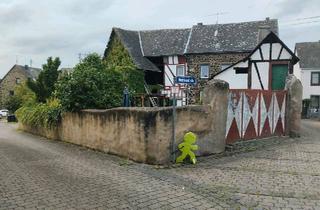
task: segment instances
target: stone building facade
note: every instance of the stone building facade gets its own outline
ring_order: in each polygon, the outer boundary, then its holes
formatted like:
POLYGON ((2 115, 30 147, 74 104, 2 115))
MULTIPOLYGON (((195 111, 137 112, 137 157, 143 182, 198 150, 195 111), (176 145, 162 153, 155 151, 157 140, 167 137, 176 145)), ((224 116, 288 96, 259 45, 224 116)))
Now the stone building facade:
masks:
POLYGON ((189 90, 189 104, 197 103, 201 101, 201 92, 203 88, 209 79, 214 75, 219 72, 226 67, 246 57, 250 53, 223 53, 219 54, 190 54, 186 55, 186 59, 188 64, 188 70, 189 68, 188 74, 195 77, 198 81, 197 86, 189 90), (200 71, 201 65, 209 65, 209 78, 201 78, 200 71))
POLYGON ((1 81, 0 86, 0 107, 1 109, 6 108, 5 105, 6 102, 10 96, 14 95, 14 91, 16 86, 20 84, 22 84, 27 81, 28 78, 35 79, 37 78, 41 70, 42 69, 29 67, 28 66, 14 65, 3 78, 1 81))
POLYGON ((224 53, 220 54, 192 54, 186 55, 187 62, 188 64, 189 74, 195 77, 200 81, 201 80, 200 75, 200 66, 204 64, 208 64, 209 66, 209 78, 215 74, 222 70, 222 66, 225 66, 230 65, 246 57, 250 53, 224 53))

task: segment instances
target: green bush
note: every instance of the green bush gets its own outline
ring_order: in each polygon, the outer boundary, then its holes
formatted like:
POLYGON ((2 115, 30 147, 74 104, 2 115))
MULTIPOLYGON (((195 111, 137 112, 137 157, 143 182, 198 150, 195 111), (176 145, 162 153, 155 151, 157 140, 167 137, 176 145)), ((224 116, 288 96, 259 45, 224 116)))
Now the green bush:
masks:
POLYGON ((58 101, 59 100, 54 99, 52 100, 47 101, 47 103, 40 103, 31 105, 27 105, 20 108, 16 111, 16 115, 19 121, 26 125, 38 127, 42 127, 49 128, 57 126, 57 125, 60 121, 61 117, 61 106, 58 101))
POLYGON ((128 87, 130 94, 143 93, 145 93, 144 84, 144 72, 135 68, 136 67, 128 66, 118 66, 116 67, 108 67, 109 69, 113 68, 117 71, 122 75, 122 79, 125 85, 128 87))
POLYGON ((107 68, 98 54, 91 54, 75 67, 71 75, 66 76, 59 81, 56 86, 56 97, 60 100, 63 111, 78 111, 82 109, 103 109, 121 106, 125 84, 122 73, 113 68, 107 68))
POLYGON ((25 83, 18 85, 14 90, 14 95, 9 97, 7 101, 5 101, 5 107, 12 113, 13 113, 18 109, 23 106, 36 103, 36 98, 35 93, 31 90, 30 90, 26 84, 27 83, 25 83))

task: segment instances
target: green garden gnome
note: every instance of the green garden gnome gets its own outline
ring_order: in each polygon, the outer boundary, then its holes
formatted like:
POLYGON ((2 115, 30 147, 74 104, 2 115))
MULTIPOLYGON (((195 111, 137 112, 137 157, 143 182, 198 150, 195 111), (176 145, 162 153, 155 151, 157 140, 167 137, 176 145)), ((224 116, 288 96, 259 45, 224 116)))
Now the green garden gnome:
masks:
POLYGON ((196 142, 196 138, 197 138, 195 134, 191 132, 187 132, 184 136, 184 141, 178 145, 179 150, 183 153, 176 159, 176 163, 182 163, 185 158, 189 155, 191 161, 194 165, 196 163, 196 159, 195 154, 191 151, 194 150, 198 150, 198 146, 196 145, 192 145, 196 142))

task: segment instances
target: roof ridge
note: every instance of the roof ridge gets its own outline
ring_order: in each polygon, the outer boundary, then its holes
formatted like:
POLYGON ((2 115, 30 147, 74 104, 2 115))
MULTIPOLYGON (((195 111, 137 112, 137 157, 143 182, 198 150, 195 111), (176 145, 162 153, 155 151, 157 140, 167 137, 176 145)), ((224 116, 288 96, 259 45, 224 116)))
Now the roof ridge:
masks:
MULTIPOLYGON (((139 30, 135 30, 125 29, 117 27, 113 27, 113 29, 117 30, 121 30, 135 32, 150 32, 166 30, 189 30, 195 26, 198 26, 196 25, 192 25, 191 27, 181 28, 165 28, 155 29, 139 30)), ((205 24, 201 26, 214 26, 234 24, 252 23, 262 22, 266 22, 279 21, 277 20, 279 19, 276 18, 267 20, 266 19, 262 20, 248 21, 239 22, 223 23, 219 23, 205 24)))
MULTIPOLYGON (((263 20, 249 21, 237 22, 225 23, 221 23, 205 24, 204 24, 199 27, 208 26, 216 26, 227 25, 238 24, 251 23, 266 22, 278 21, 278 19, 274 18, 276 19, 263 20)), ((198 25, 193 25, 193 27, 196 26, 198 25)))

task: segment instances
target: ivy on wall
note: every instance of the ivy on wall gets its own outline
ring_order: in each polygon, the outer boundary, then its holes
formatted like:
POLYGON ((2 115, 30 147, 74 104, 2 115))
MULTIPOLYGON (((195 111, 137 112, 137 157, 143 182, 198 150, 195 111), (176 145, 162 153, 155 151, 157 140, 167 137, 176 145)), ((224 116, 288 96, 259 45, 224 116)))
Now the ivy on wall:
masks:
POLYGON ((123 76, 124 81, 129 90, 130 94, 140 93, 144 93, 145 92, 144 87, 144 74, 143 70, 139 70, 135 65, 128 51, 121 42, 121 41, 118 36, 114 34, 111 38, 111 41, 109 46, 105 55, 104 61, 108 69, 109 68, 113 68, 120 72, 123 76))
POLYGON ((110 38, 112 39, 110 44, 105 55, 105 59, 104 59, 107 65, 107 66, 114 67, 129 67, 136 68, 134 63, 129 53, 125 48, 121 42, 118 36, 115 35, 110 38))

